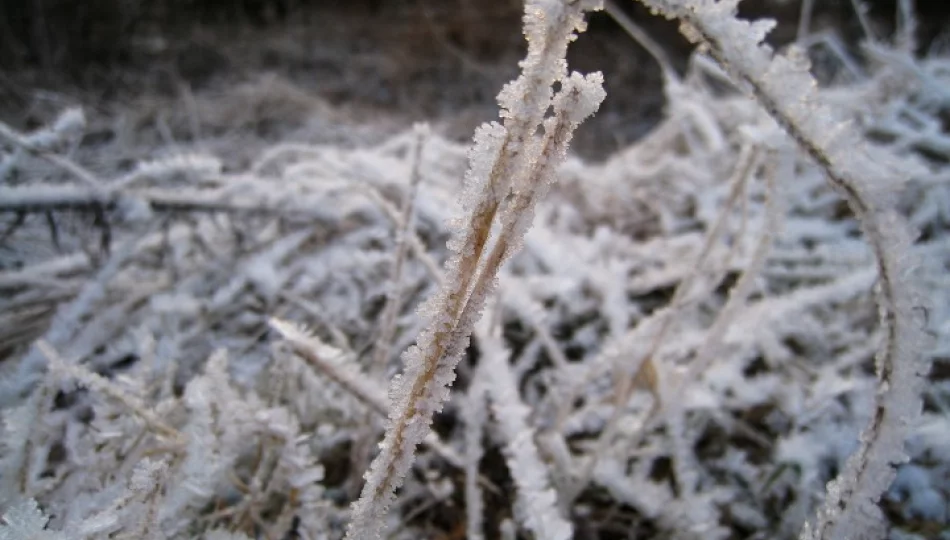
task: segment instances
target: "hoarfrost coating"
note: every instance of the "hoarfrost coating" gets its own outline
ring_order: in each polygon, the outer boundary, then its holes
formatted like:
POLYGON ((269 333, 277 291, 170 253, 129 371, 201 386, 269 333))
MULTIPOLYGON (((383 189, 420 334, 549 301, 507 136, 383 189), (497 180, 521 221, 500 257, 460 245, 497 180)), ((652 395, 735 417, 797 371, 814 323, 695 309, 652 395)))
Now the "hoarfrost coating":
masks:
POLYGON ((566 156, 573 128, 604 98, 599 75, 571 74, 561 58, 582 25, 585 3, 531 2, 526 11, 528 54, 520 77, 500 94, 501 121, 480 127, 471 149, 418 126, 383 140, 343 146, 310 140, 273 141, 238 166, 208 150, 229 147, 224 138, 170 149, 124 148, 121 137, 82 141, 83 129, 102 129, 98 111, 70 109, 32 133, 0 128, 0 238, 0 325, 2 424, 0 459, 0 538, 312 538, 371 537, 379 530, 393 538, 478 537, 592 538, 623 534, 643 538, 931 538, 948 528, 950 316, 950 205, 946 125, 950 64, 943 55, 913 57, 906 45, 878 40, 866 50, 872 61, 844 57, 852 82, 826 88, 813 83, 802 50, 775 54, 760 42, 771 23, 736 20, 733 2, 652 1, 647 4, 681 20, 684 32, 703 48, 684 73, 668 77, 666 118, 649 136, 599 164, 566 156), (382 434, 385 441, 368 481, 362 476, 382 434), (924 304, 909 286, 929 291, 924 304), (914 239, 905 221, 924 232, 914 239))

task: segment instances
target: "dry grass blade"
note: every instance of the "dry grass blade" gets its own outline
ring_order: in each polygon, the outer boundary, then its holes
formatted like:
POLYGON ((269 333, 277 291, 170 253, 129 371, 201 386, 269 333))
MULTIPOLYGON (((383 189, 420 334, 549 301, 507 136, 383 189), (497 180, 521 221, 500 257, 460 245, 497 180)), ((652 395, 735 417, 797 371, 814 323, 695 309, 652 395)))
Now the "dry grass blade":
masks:
POLYGON ((563 3, 556 0, 529 2, 526 8, 525 26, 529 44, 528 58, 523 64, 523 75, 504 89, 499 98, 506 124, 483 127, 477 134, 469 171, 464 226, 449 245, 454 253, 447 264, 443 289, 421 309, 429 316, 429 325, 418 338, 416 346, 406 353, 406 373, 393 382, 391 419, 379 453, 371 466, 360 500, 356 502, 346 538, 375 538, 381 529, 386 512, 413 459, 415 448, 427 435, 432 417, 449 395, 447 387, 454 378, 454 372, 487 296, 495 286, 498 268, 517 245, 531 221, 532 209, 545 185, 552 177, 555 164, 563 158, 574 128, 597 109, 604 96, 600 78, 564 77, 562 60, 575 31, 584 29, 583 11, 591 6, 584 2, 563 3), (502 210, 502 229, 488 258, 482 261, 496 215, 502 210), (552 104, 558 112, 557 117, 543 123, 543 115, 552 104), (559 78, 563 86, 552 99, 552 85, 559 78), (545 140, 537 141, 534 132, 544 125, 545 140), (509 198, 509 190, 517 184, 520 189, 509 198))

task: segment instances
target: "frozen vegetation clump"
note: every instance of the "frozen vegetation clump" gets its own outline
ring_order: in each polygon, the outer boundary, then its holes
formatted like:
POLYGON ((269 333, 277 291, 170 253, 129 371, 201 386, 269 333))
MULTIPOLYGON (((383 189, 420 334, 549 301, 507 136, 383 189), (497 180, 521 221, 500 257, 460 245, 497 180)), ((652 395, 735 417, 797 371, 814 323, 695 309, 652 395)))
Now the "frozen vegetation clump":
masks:
MULTIPOLYGON (((762 42, 773 24, 736 18, 737 0, 642 0, 654 13, 676 19, 697 50, 684 74, 665 64, 666 118, 649 136, 596 165, 568 156, 572 134, 605 100, 602 75, 569 72, 565 51, 585 28, 585 12, 602 7, 594 0, 528 0, 523 21, 528 46, 519 77, 500 90, 498 120, 477 129, 471 149, 450 142, 423 124, 381 141, 315 142, 299 133, 233 168, 198 144, 141 155, 121 171, 79 147, 89 122, 79 109, 68 109, 46 128, 23 134, 0 123, 0 355, 0 517, 0 539, 162 538, 267 539, 569 538, 926 539, 950 537, 950 137, 950 61, 939 51, 916 55, 910 2, 898 2, 903 18, 895 38, 867 43, 863 67, 841 83, 821 88, 810 73, 806 41, 777 53, 762 42)), ((95 147, 102 156, 130 151, 120 136, 95 147)), ((840 55, 844 67, 862 63, 840 55)))

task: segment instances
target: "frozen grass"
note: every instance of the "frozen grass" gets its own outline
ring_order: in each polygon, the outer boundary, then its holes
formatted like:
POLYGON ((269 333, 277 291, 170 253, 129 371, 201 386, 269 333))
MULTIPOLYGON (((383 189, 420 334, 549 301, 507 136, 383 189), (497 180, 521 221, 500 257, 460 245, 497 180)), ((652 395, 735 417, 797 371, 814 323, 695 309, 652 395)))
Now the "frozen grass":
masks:
MULTIPOLYGON (((474 152, 418 127, 378 141, 355 131, 321 144, 291 135, 242 166, 226 165, 200 147, 181 147, 117 173, 76 148, 84 118, 73 111, 35 134, 2 130, 0 206, 6 217, 0 307, 4 446, 0 468, 0 538, 284 538, 332 538, 369 538, 377 528, 394 538, 530 536, 536 538, 760 538, 939 537, 948 530, 950 401, 946 358, 950 357, 948 137, 950 63, 938 55, 915 59, 904 35, 893 47, 879 41, 854 83, 825 89, 811 85, 799 55, 777 58, 756 46, 761 27, 745 27, 721 4, 657 1, 648 4, 686 21, 685 32, 708 47, 683 76, 668 77, 666 118, 650 136, 599 164, 542 159, 563 152, 559 122, 576 123, 583 115, 570 90, 596 95, 596 79, 562 79, 551 110, 550 80, 563 77, 559 49, 529 57, 522 80, 501 94, 505 123, 480 130, 474 152), (390 415, 386 441, 365 487, 362 448, 379 440, 381 416, 390 415), (467 350, 464 345, 484 301, 489 306, 467 350), (893 240, 907 223, 923 235, 893 240), (557 177, 544 198, 534 188, 557 177), (397 372, 390 400, 383 390, 397 372)), ((96 149, 104 155, 124 155, 121 136, 96 149)), ((551 16, 533 32, 554 32, 551 16)), ((289 91, 266 85, 248 93, 289 91)))

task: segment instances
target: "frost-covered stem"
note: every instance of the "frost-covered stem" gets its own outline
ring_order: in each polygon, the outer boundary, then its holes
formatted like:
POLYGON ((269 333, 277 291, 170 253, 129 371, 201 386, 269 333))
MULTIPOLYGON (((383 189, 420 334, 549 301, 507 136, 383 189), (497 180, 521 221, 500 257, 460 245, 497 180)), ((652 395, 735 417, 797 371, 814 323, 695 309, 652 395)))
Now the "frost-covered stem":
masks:
POLYGON ((309 207, 303 207, 298 204, 268 201, 252 202, 240 201, 234 202, 228 201, 228 194, 217 190, 122 189, 111 189, 105 190, 74 185, 29 185, 25 186, 0 186, 0 212, 47 212, 68 210, 92 212, 112 211, 125 201, 138 201, 157 212, 201 212, 252 215, 299 215, 315 221, 324 221, 324 217, 309 207))
POLYGON ((23 186, 3 186, 0 190, 0 211, 41 211, 106 208, 113 206, 117 203, 117 199, 109 196, 97 188, 92 188, 87 186, 65 185, 50 186, 44 185, 27 185, 23 186))
MULTIPOLYGON (((54 347, 63 347, 81 328, 82 321, 105 296, 108 283, 118 274, 125 262, 142 249, 136 237, 127 242, 111 256, 99 271, 83 287, 79 293, 69 304, 59 307, 48 328, 41 339, 54 347)), ((0 406, 8 406, 20 399, 26 391, 30 390, 39 378, 44 356, 40 350, 34 347, 20 360, 16 368, 16 376, 0 383, 0 406)))
POLYGON ((802 0, 797 32, 797 41, 801 42, 809 36, 810 32, 810 27, 814 4, 814 0, 802 0))
POLYGON ((654 58, 659 65, 665 77, 671 80, 678 81, 679 77, 676 72, 670 59, 663 47, 658 43, 644 30, 612 0, 605 0, 604 5, 604 11, 614 19, 617 24, 649 54, 654 58))
POLYGON ((861 0, 851 0, 852 7, 861 26, 868 40, 876 43, 877 39, 866 13, 867 9, 861 0))
POLYGON ((896 41, 897 48, 911 55, 915 53, 917 46, 917 24, 915 4, 915 0, 898 0, 897 7, 897 17, 899 26, 896 41))
POLYGON ((3 442, 4 452, 0 466, 5 472, 0 478, 0 498, 15 493, 27 497, 33 497, 34 462, 33 455, 36 444, 36 438, 40 431, 37 427, 52 403, 53 387, 48 377, 31 395, 27 401, 18 407, 6 409, 3 415, 4 430, 7 440, 3 442))
POLYGON ((71 160, 54 152, 54 148, 61 145, 70 138, 74 138, 85 129, 85 118, 81 109, 66 109, 57 119, 50 128, 44 129, 30 135, 21 134, 4 123, 0 122, 0 139, 5 141, 31 154, 46 160, 74 176, 90 187, 96 189, 100 188, 102 184, 101 180, 93 173, 71 160))
MULTIPOLYGON (((686 306, 686 299, 692 293, 693 285, 703 269, 727 223, 730 213, 741 195, 748 178, 758 160, 758 149, 751 145, 746 145, 742 149, 730 179, 731 188, 726 202, 706 234, 700 252, 691 266, 693 270, 683 278, 677 286, 668 306, 656 314, 660 326, 651 341, 646 354, 634 360, 635 365, 616 370, 614 385, 613 409, 599 436, 591 456, 582 467, 567 497, 572 499, 580 495, 591 479, 600 457, 607 449, 635 389, 645 387, 653 394, 654 402, 647 416, 651 418, 659 412, 665 400, 659 391, 660 375, 655 365, 655 357, 681 312, 686 306)), ((558 417, 562 419, 567 417, 568 408, 582 387, 579 383, 571 386, 558 417)))
POLYGON ((562 82, 562 89, 555 103, 555 117, 547 121, 545 139, 537 159, 535 167, 519 187, 501 219, 501 227, 496 241, 486 259, 472 291, 487 291, 494 286, 493 282, 502 263, 510 257, 532 222, 536 204, 555 175, 555 169, 565 155, 574 131, 580 122, 596 110, 603 98, 602 77, 599 72, 583 77, 574 72, 570 78, 562 82))
POLYGON ((525 7, 524 32, 528 42, 528 53, 522 64, 522 73, 517 79, 506 85, 498 97, 505 129, 490 135, 486 132, 483 153, 491 160, 486 182, 479 177, 485 173, 473 167, 467 175, 468 184, 480 192, 469 215, 458 263, 460 280, 457 291, 450 295, 456 314, 461 308, 487 241, 496 215, 509 192, 513 179, 522 174, 530 157, 526 151, 550 104, 553 83, 563 76, 563 63, 568 45, 576 36, 575 31, 582 31, 586 28, 583 14, 585 10, 599 9, 599 3, 591 0, 528 0, 525 7))
POLYGON ((401 293, 403 268, 410 243, 409 239, 414 233, 414 207, 421 176, 420 172, 422 152, 427 134, 427 127, 417 126, 417 136, 410 176, 409 188, 405 194, 402 210, 399 219, 399 228, 396 235, 390 284, 383 313, 380 318, 380 335, 375 345, 372 366, 379 371, 385 371, 385 366, 391 350, 391 344, 395 331, 396 321, 402 302, 402 297, 401 293))
MULTIPOLYGON (((750 293, 755 280, 763 267, 781 216, 775 174, 775 164, 770 162, 766 176, 766 201, 765 210, 766 224, 747 267, 729 293, 729 298, 707 333, 703 345, 697 349, 696 356, 689 366, 685 376, 670 379, 663 387, 663 406, 660 410, 663 414, 667 433, 671 443, 675 476, 680 494, 692 495, 696 486, 698 469, 685 436, 686 410, 684 400, 675 398, 683 395, 687 385, 696 380, 707 366, 720 355, 727 331, 750 293)), ((643 424, 647 424, 653 419, 648 417, 643 424)))
MULTIPOLYGON (((414 230, 407 230, 407 235, 406 240, 415 257, 422 263, 431 278, 441 285, 442 280, 442 271, 439 265, 428 252, 423 241, 414 230)), ((394 226, 399 226, 401 213, 398 208, 380 194, 376 188, 365 184, 361 184, 362 188, 360 192, 365 195, 381 208, 385 216, 392 222, 394 226)))
POLYGON ((146 539, 159 539, 163 537, 159 521, 160 510, 164 492, 161 485, 156 485, 155 488, 149 491, 145 501, 146 510, 144 518, 140 521, 141 532, 135 537, 146 539))
MULTIPOLYGON (((749 23, 735 18, 736 1, 682 0, 640 0, 649 7, 681 22, 681 30, 692 41, 704 44, 720 65, 745 88, 825 172, 830 184, 845 197, 859 221, 877 262, 879 310, 886 340, 876 359, 879 384, 870 422, 862 432, 860 448, 851 456, 839 477, 829 484, 828 494, 814 526, 806 525, 801 538, 814 539, 875 536, 882 513, 875 503, 894 477, 893 465, 906 460, 903 445, 908 426, 920 415, 920 373, 927 372, 924 336, 913 314, 922 301, 912 285, 915 265, 910 252, 913 237, 906 222, 893 208, 891 193, 896 186, 895 171, 869 156, 862 135, 821 100, 802 53, 794 50, 788 55, 775 56, 761 41, 773 23, 749 23)), ((889 157, 883 149, 875 152, 883 158, 889 157)))
MULTIPOLYGON (((666 405, 662 410, 665 414, 665 425, 672 465, 678 497, 689 504, 695 500, 696 492, 699 482, 699 463, 692 452, 693 444, 688 437, 686 412, 683 407, 666 405)), ((669 380, 665 380, 660 383, 657 391, 665 404, 675 400, 676 395, 672 393, 672 386, 669 380)), ((651 411, 657 411, 656 406, 651 411)))
POLYGON ((293 324, 276 318, 270 318, 268 324, 286 341, 292 351, 301 357, 338 385, 345 389, 370 408, 385 415, 387 408, 384 392, 374 386, 368 378, 351 359, 341 358, 342 352, 321 342, 293 324))
POLYGON ((483 517, 484 506, 483 495, 478 482, 479 467, 483 452, 482 439, 486 415, 485 386, 481 379, 480 368, 475 374, 464 403, 463 416, 465 423, 465 489, 466 523, 467 539, 472 540, 482 540, 484 536, 484 528, 483 517))
POLYGON ((535 434, 528 421, 530 410, 521 400, 516 379, 509 365, 509 352, 504 349, 499 336, 484 331, 481 335, 482 359, 486 369, 481 370, 492 404, 493 416, 505 441, 504 453, 508 467, 515 484, 517 500, 515 513, 518 521, 538 539, 553 540, 569 540, 572 536, 572 525, 558 512, 557 495, 551 485, 548 469, 542 460, 534 440, 535 434))
POLYGON ((36 346, 48 360, 51 366, 51 371, 60 373, 74 379, 83 386, 121 403, 132 413, 142 419, 147 426, 155 432, 163 435, 177 443, 184 443, 185 439, 181 432, 165 423, 162 419, 139 398, 127 393, 99 375, 73 363, 65 361, 54 348, 44 340, 39 340, 36 346))
POLYGON ((531 329, 557 369, 565 369, 570 363, 561 347, 556 341, 547 327, 543 317, 544 308, 527 293, 523 284, 512 280, 510 275, 506 275, 501 284, 501 290, 499 294, 500 300, 506 308, 512 309, 531 329))
MULTIPOLYGON (((384 387, 377 386, 374 380, 361 371, 355 362, 350 359, 339 358, 340 352, 309 335, 303 330, 288 322, 271 317, 268 324, 285 339, 293 352, 301 357, 327 377, 346 390, 377 414, 384 416, 388 413, 384 387)), ((425 444, 454 467, 462 468, 463 460, 453 449, 443 443, 433 432, 425 438, 425 444)))
POLYGON ((748 264, 730 291, 728 298, 709 330, 703 344, 697 351, 696 356, 690 364, 685 375, 676 383, 673 395, 680 395, 686 383, 697 379, 700 375, 721 353, 721 349, 725 341, 726 333, 750 295, 756 279, 761 273, 784 214, 781 204, 773 154, 765 175, 766 184, 765 207, 765 225, 748 264))
MULTIPOLYGON (((369 470, 360 499, 354 504, 353 517, 347 532, 347 539, 377 538, 384 517, 414 457, 415 449, 428 432, 432 417, 448 397, 448 386, 455 378, 454 370, 466 347, 487 295, 494 289, 498 268, 520 240, 531 221, 519 217, 517 207, 530 212, 539 189, 529 189, 529 202, 509 203, 505 212, 508 234, 500 234, 489 262, 480 264, 495 218, 513 183, 534 181, 536 172, 547 174, 540 179, 550 178, 557 160, 563 158, 563 152, 536 155, 535 132, 551 104, 552 84, 564 76, 563 57, 575 31, 584 28, 583 11, 595 5, 585 0, 533 0, 526 5, 525 30, 529 43, 528 57, 522 64, 523 74, 498 95, 506 125, 490 124, 477 130, 466 187, 463 227, 449 243, 450 254, 441 290, 421 308, 427 322, 415 345, 404 356, 406 373, 394 379, 391 392, 393 402, 389 424, 380 451, 369 470)), ((560 103, 574 106, 557 116, 572 129, 596 110, 604 96, 598 80, 565 81, 555 107, 560 103)), ((555 118, 545 121, 548 139, 553 137, 555 118)), ((557 140, 570 141, 570 137, 563 134, 557 140)))
MULTIPOLYGON (((664 311, 662 326, 654 339, 641 369, 634 378, 621 386, 624 390, 618 394, 614 404, 621 409, 629 400, 636 383, 656 384, 657 373, 653 364, 653 359, 687 303, 687 299, 693 292, 693 287, 712 254, 717 241, 725 229, 732 211, 738 201, 744 194, 745 185, 759 159, 759 149, 752 145, 747 145, 742 148, 730 181, 730 190, 727 200, 706 235, 701 250, 692 266, 692 271, 683 278, 676 288, 668 309, 664 311)), ((649 386, 652 392, 659 398, 653 386, 649 386)))

